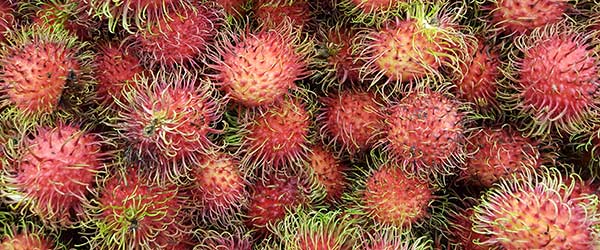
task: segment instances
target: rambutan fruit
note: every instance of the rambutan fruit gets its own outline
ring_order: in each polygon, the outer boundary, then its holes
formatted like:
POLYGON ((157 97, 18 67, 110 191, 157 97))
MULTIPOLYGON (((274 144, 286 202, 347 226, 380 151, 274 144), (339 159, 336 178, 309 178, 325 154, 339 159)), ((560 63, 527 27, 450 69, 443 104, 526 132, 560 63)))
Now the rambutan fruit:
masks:
POLYGON ((251 235, 248 233, 240 232, 243 230, 237 229, 231 232, 227 231, 203 230, 201 229, 196 231, 197 237, 198 238, 202 239, 200 243, 195 246, 194 250, 251 250, 253 245, 253 241, 251 235))
POLYGON ((457 68, 459 64, 463 63, 467 44, 474 40, 470 35, 462 33, 458 28, 457 19, 465 10, 464 6, 457 6, 436 4, 430 6, 424 3, 416 3, 408 10, 406 19, 395 18, 385 22, 381 28, 366 28, 357 37, 360 50, 359 58, 365 62, 360 76, 373 87, 380 89, 390 87, 392 92, 402 91, 409 92, 413 86, 410 82, 426 77, 432 77, 436 79, 442 79, 440 67, 457 68))
POLYGON ((311 113, 311 109, 308 105, 302 98, 289 95, 280 101, 255 113, 246 121, 242 121, 241 135, 242 139, 240 148, 242 156, 242 164, 253 170, 257 167, 260 167, 267 172, 272 168, 293 165, 293 163, 298 163, 305 159, 309 150, 311 122, 312 117, 311 113))
POLYGON ((227 224, 230 219, 240 212, 241 208, 246 204, 249 195, 245 189, 249 184, 244 175, 240 165, 236 158, 232 155, 222 152, 215 152, 207 155, 195 166, 191 170, 192 179, 191 194, 192 201, 200 211, 199 214, 200 219, 213 225, 218 223, 227 224))
POLYGON ((347 178, 346 173, 349 169, 331 150, 324 146, 320 145, 316 145, 311 147, 311 148, 305 163, 305 170, 307 171, 310 178, 311 186, 311 200, 314 201, 325 201, 329 203, 340 201, 342 195, 349 184, 347 178))
POLYGON ((171 249, 180 244, 182 240, 191 236, 192 231, 188 221, 187 212, 184 208, 187 199, 180 195, 180 191, 176 185, 170 184, 161 184, 151 181, 135 171, 133 167, 127 170, 119 169, 102 181, 95 198, 88 208, 91 218, 88 222, 90 228, 96 229, 88 240, 90 249, 117 249, 121 250, 156 249, 171 249))
POLYGON ((7 32, 10 32, 15 24, 14 6, 11 1, 0 1, 0 42, 4 42, 6 38, 5 37, 7 32))
POLYGON ((288 0, 258 0, 254 2, 254 15, 259 24, 265 27, 276 27, 280 25, 284 22, 291 22, 296 27, 304 27, 311 19, 311 13, 310 2, 306 0, 286 1, 288 0))
POLYGON ((76 125, 58 123, 55 127, 40 127, 34 135, 28 138, 23 138, 20 146, 15 155, 10 157, 15 159, 14 164, 6 169, 2 181, 4 185, 4 194, 13 209, 17 209, 24 214, 28 210, 37 215, 46 226, 54 228, 77 226, 79 221, 86 216, 84 208, 89 193, 93 191, 97 173, 103 169, 103 159, 109 154, 100 150, 105 141, 99 134, 88 132, 76 125))
POLYGON ((398 162, 401 167, 406 171, 423 177, 427 176, 437 178, 453 174, 455 169, 461 167, 467 154, 465 150, 465 132, 467 128, 467 118, 469 111, 465 105, 444 95, 444 93, 427 89, 423 89, 409 94, 396 103, 390 106, 385 117, 385 134, 379 144, 389 160, 398 162))
POLYGON ((570 23, 565 22, 535 30, 529 35, 523 35, 516 38, 514 44, 516 48, 512 53, 513 60, 509 63, 505 75, 508 80, 505 84, 506 90, 501 93, 501 97, 506 101, 505 110, 517 110, 519 117, 525 118, 523 130, 529 135, 533 136, 548 137, 553 131, 560 136, 569 136, 590 128, 589 120, 596 115, 599 100, 596 96, 599 87, 598 64, 598 58, 593 39, 585 33, 581 33, 570 23))
POLYGON ((573 191, 572 187, 567 186, 563 183, 561 174, 557 169, 553 168, 537 173, 529 172, 514 176, 509 179, 502 179, 483 196, 480 204, 476 206, 472 219, 474 231, 490 238, 480 243, 484 246, 492 247, 496 246, 508 249, 593 249, 599 228, 598 197, 575 202, 568 198, 573 191))
POLYGON ((153 68, 157 66, 170 68, 176 65, 190 65, 197 66, 198 62, 203 60, 209 47, 213 42, 223 21, 222 15, 213 3, 205 3, 195 4, 194 9, 186 9, 176 12, 172 11, 167 15, 175 17, 167 20, 160 20, 158 25, 154 25, 145 30, 141 30, 133 35, 134 43, 132 47, 141 52, 141 57, 142 61, 147 63, 148 68, 153 68))
POLYGON ((36 24, 41 26, 45 26, 50 29, 57 27, 67 30, 73 35, 77 36, 80 40, 87 40, 93 37, 95 30, 91 27, 96 27, 97 24, 90 14, 86 10, 87 6, 82 2, 72 2, 61 0, 50 0, 52 1, 35 0, 35 1, 23 3, 20 7, 21 11, 31 11, 33 15, 30 20, 36 24))
POLYGON ((363 232, 361 239, 361 245, 363 250, 392 250, 390 249, 399 250, 429 250, 433 249, 433 241, 426 236, 419 237, 407 231, 400 230, 393 228, 386 228, 375 233, 363 232))
POLYGON ((292 176, 279 171, 273 172, 261 180, 259 180, 250 187, 250 199, 247 207, 244 213, 245 219, 245 224, 252 230, 262 236, 268 234, 268 224, 274 225, 278 223, 299 207, 306 204, 307 200, 305 183, 301 176, 292 176))
POLYGON ((210 83, 191 74, 183 73, 176 73, 172 74, 160 72, 147 77, 143 76, 136 77, 135 82, 125 87, 124 103, 116 100, 119 107, 117 116, 111 125, 115 128, 120 138, 127 140, 129 157, 133 160, 140 160, 148 163, 149 171, 155 175, 159 180, 176 180, 187 173, 190 168, 199 162, 198 155, 207 152, 216 146, 211 142, 211 136, 220 132, 214 127, 220 118, 220 104, 215 96, 210 83))
POLYGON ((508 126, 504 126, 499 128, 485 127, 475 130, 469 132, 467 136, 466 150, 473 153, 467 157, 465 163, 465 168, 461 170, 459 176, 468 184, 485 187, 489 187, 500 179, 511 175, 524 169, 534 169, 540 167, 544 161, 541 150, 541 146, 539 142, 529 138, 524 137, 518 132, 508 126))
POLYGON ((499 31, 508 34, 515 34, 517 35, 527 33, 536 28, 542 27, 545 25, 556 23, 564 19, 565 13, 571 6, 568 0, 528 0, 524 1, 520 0, 492 0, 482 7, 490 11, 488 19, 495 27, 499 31))
POLYGON ((287 22, 274 29, 265 29, 255 32, 250 32, 248 27, 238 35, 233 31, 224 31, 221 38, 210 56, 213 62, 209 66, 216 71, 213 76, 216 84, 222 87, 232 100, 245 106, 251 107, 266 106, 279 100, 291 90, 297 88, 296 81, 306 78, 309 74, 307 57, 311 50, 311 43, 287 22))
POLYGON ((216 3, 223 8, 226 14, 233 17, 242 17, 246 15, 249 8, 249 5, 248 7, 250 1, 244 0, 211 0, 216 3))
POLYGON ((97 96, 100 102, 108 104, 110 106, 114 106, 114 98, 125 103, 125 99, 122 92, 126 85, 135 84, 135 75, 142 74, 145 70, 141 63, 140 59, 135 55, 131 53, 124 47, 114 42, 104 42, 98 45, 98 51, 94 59, 95 77, 97 81, 97 96))
POLYGON ((49 232, 42 227, 36 224, 27 218, 22 217, 18 219, 8 213, 0 212, 0 222, 2 227, 0 231, 0 249, 5 250, 53 250, 66 249, 64 245, 58 242, 59 235, 53 232, 49 232))
POLYGON ((349 214, 345 214, 337 210, 329 211, 325 209, 315 210, 298 209, 295 213, 289 214, 280 222, 271 229, 283 248, 287 250, 349 250, 354 248, 360 230, 352 219, 349 214))
POLYGON ((378 25, 396 16, 400 15, 403 11, 407 9, 410 4, 411 0, 337 0, 339 7, 344 14, 350 17, 352 22, 369 26, 378 25))
POLYGON ((91 52, 86 49, 87 44, 79 42, 76 37, 70 36, 68 32, 59 28, 48 29, 42 26, 32 25, 23 27, 11 33, 7 40, 8 45, 3 47, 0 57, 1 68, 0 73, 0 88, 5 104, 14 105, 18 113, 28 118, 27 120, 39 120, 52 114, 58 110, 64 111, 61 116, 76 114, 80 115, 84 113, 87 104, 93 101, 94 87, 90 64, 91 52))
POLYGON ((321 112, 317 117, 317 121, 321 127, 320 131, 324 138, 328 138, 335 146, 352 155, 356 155, 357 153, 364 152, 373 147, 378 140, 385 125, 383 121, 385 108, 375 93, 371 91, 351 90, 342 90, 335 94, 321 98, 323 105, 321 112))
POLYGON ((488 240, 488 236, 473 231, 472 227, 473 223, 471 219, 474 213, 474 208, 478 201, 470 197, 467 197, 461 200, 455 208, 448 210, 448 221, 449 221, 447 230, 449 245, 453 247, 448 249, 465 250, 486 250, 491 248, 479 244, 488 240))

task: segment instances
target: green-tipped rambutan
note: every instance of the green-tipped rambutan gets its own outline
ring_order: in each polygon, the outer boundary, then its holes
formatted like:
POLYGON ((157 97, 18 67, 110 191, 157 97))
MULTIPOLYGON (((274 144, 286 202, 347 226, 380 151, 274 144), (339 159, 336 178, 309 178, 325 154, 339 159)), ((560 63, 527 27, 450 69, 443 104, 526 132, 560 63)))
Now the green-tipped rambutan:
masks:
POLYGON ((536 28, 542 27, 549 24, 559 22, 565 18, 565 12, 571 7, 568 0, 493 0, 485 4, 482 8, 489 11, 489 21, 495 26, 494 28, 500 32, 517 35, 527 33, 536 28))
POLYGON ((108 154, 100 150, 105 141, 97 134, 88 132, 76 125, 64 124, 59 124, 53 127, 40 127, 35 134, 28 138, 23 139, 19 148, 15 150, 14 163, 5 170, 5 175, 2 181, 4 185, 4 195, 13 209, 17 209, 23 214, 27 210, 38 216, 46 226, 55 228, 77 226, 79 221, 85 217, 84 204, 88 201, 87 197, 93 190, 97 173, 102 170, 103 160, 108 154))
POLYGON ((500 95, 506 101, 505 109, 517 111, 520 117, 525 118, 525 125, 522 129, 529 135, 547 137, 553 132, 557 133, 561 136, 568 136, 590 128, 589 119, 596 115, 599 101, 596 96, 600 85, 598 70, 598 55, 595 47, 596 43, 589 34, 581 32, 570 23, 564 22, 554 25, 535 30, 529 35, 523 35, 515 38, 515 49, 512 53, 512 59, 504 75, 509 79, 505 84, 507 89, 500 95))
POLYGON ((251 234, 244 232, 240 229, 235 229, 231 232, 227 231, 223 231, 207 230, 200 229, 195 232, 196 236, 201 239, 200 243, 194 247, 194 250, 251 250, 253 245, 253 240, 251 234))
POLYGON ((233 31, 223 32, 223 36, 215 47, 215 51, 210 56, 213 62, 210 66, 215 70, 214 76, 216 84, 222 87, 232 100, 248 107, 266 106, 279 100, 291 90, 297 88, 296 81, 306 78, 309 74, 307 56, 311 49, 311 43, 287 21, 273 29, 263 29, 252 33, 247 26, 244 31, 233 31))
POLYGON ((593 249, 600 226, 600 218, 598 210, 598 197, 594 195, 588 198, 578 197, 579 203, 569 198, 574 186, 567 186, 563 181, 562 174, 553 168, 539 173, 528 172, 521 175, 514 175, 509 179, 503 179, 484 195, 481 202, 476 208, 472 218, 474 231, 490 238, 482 243, 486 247, 502 247, 508 249, 593 249))
POLYGON ((41 26, 45 26, 50 29, 57 28, 61 28, 67 30, 73 35, 77 36, 80 40, 88 40, 97 32, 93 27, 97 26, 96 20, 87 12, 87 6, 82 2, 76 1, 54 0, 46 1, 40 0, 36 0, 31 2, 23 3, 20 8, 32 12, 31 22, 41 26))
POLYGON ((400 15, 403 11, 407 9, 412 0, 337 0, 339 7, 344 14, 350 17, 353 23, 362 24, 369 26, 378 25, 388 20, 400 15))
POLYGON ((53 232, 48 231, 36 224, 28 218, 23 217, 17 218, 5 212, 0 212, 0 233, 0 249, 5 250, 55 250, 66 249, 64 245, 59 242, 59 235, 53 232))

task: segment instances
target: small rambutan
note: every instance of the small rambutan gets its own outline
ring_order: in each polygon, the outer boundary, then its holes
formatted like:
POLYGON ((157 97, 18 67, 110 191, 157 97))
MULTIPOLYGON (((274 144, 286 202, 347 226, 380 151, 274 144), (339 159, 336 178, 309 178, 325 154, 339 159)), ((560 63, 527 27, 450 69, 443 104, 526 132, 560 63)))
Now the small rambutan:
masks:
POLYGON ((310 177, 311 187, 311 200, 315 201, 319 201, 323 200, 329 203, 339 201, 348 185, 348 183, 346 172, 350 169, 326 147, 319 145, 311 146, 305 165, 305 169, 308 173, 310 177))
POLYGON ((448 228, 446 229, 449 241, 449 246, 453 246, 449 249, 464 250, 485 250, 490 249, 490 247, 479 244, 486 241, 490 238, 487 236, 473 231, 472 227, 473 223, 471 219, 474 213, 474 208, 478 201, 470 197, 467 197, 458 202, 459 204, 454 208, 447 211, 449 219, 448 228))
POLYGON ((523 34, 529 32, 534 29, 561 21, 564 17, 566 10, 571 7, 568 0, 493 0, 484 5, 484 9, 490 10, 489 20, 495 27, 499 31, 508 34, 523 34))
POLYGON ((311 14, 310 1, 304 0, 289 1, 283 0, 258 0, 254 2, 254 11, 255 19, 258 21, 260 25, 267 27, 276 27, 280 25, 284 22, 290 22, 297 27, 304 27, 311 19, 311 14))
POLYGON ((282 98, 289 90, 297 88, 296 81, 306 78, 309 74, 307 56, 311 49, 311 45, 290 23, 285 23, 273 29, 265 29, 255 32, 250 32, 248 27, 238 35, 235 31, 223 32, 224 36, 219 41, 210 57, 214 63, 208 65, 216 71, 214 75, 215 83, 223 88, 226 93, 235 101, 247 107, 267 106, 282 98))
POLYGON ((481 244, 488 247, 499 246, 508 249, 593 249, 600 224, 600 217, 598 211, 598 197, 580 202, 575 202, 568 198, 573 191, 572 187, 567 186, 563 183, 561 174, 557 169, 553 168, 536 173, 530 172, 519 175, 514 175, 509 179, 503 179, 484 195, 480 204, 476 206, 472 219, 474 231, 490 238, 481 244))

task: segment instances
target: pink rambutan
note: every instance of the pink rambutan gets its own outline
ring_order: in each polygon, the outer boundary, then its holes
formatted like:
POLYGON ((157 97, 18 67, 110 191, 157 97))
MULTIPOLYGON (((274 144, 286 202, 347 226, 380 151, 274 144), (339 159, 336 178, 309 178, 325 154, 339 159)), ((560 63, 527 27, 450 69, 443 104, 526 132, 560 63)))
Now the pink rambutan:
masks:
POLYGON ((519 34, 527 33, 536 28, 555 23, 560 21, 564 18, 565 12, 570 7, 569 0, 564 0, 493 0, 483 6, 490 11, 490 20, 496 27, 499 31, 510 34, 514 33, 519 34))

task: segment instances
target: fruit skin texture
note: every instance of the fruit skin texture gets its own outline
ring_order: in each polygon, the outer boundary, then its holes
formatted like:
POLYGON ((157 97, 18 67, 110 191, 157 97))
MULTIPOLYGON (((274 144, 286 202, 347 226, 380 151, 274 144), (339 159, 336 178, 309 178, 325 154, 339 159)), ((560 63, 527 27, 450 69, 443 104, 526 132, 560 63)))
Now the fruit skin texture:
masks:
POLYGON ((222 37, 210 56, 214 64, 210 65, 216 72, 214 76, 216 84, 223 88, 232 100, 245 106, 250 107, 268 106, 281 99, 290 90, 297 88, 295 81, 308 77, 308 63, 306 57, 310 50, 309 42, 302 40, 302 35, 296 33, 293 27, 288 23, 272 29, 264 29, 256 32, 244 31, 239 35, 233 34, 227 34, 222 37))
POLYGON ((365 91, 342 91, 334 95, 322 98, 323 107, 320 114, 317 119, 320 123, 321 127, 321 133, 330 138, 333 144, 352 155, 368 150, 376 143, 384 126, 382 121, 384 108, 379 102, 374 93, 365 91))
POLYGON ((328 149, 325 146, 317 145, 312 147, 306 161, 306 167, 309 173, 311 180, 314 184, 310 186, 316 190, 311 191, 311 194, 318 195, 310 200, 323 200, 327 202, 335 202, 340 200, 343 193, 349 184, 347 178, 346 173, 349 169, 345 164, 328 149))
POLYGON ((137 173, 134 166, 128 170, 120 170, 105 179, 95 201, 89 206, 89 211, 92 215, 90 227, 97 228, 97 232, 90 238, 90 246, 94 249, 115 249, 122 250, 129 249, 133 250, 144 249, 170 249, 176 246, 184 239, 191 234, 191 228, 185 221, 187 214, 184 209, 185 199, 179 193, 178 186, 171 184, 158 184, 137 173))
POLYGON ((5 237, 0 243, 0 248, 4 250, 50 250, 55 249, 51 241, 48 240, 41 236, 33 234, 25 233, 21 233, 11 237, 5 237))
POLYGON ((440 92, 425 89, 410 94, 390 107, 385 118, 385 128, 386 134, 380 142, 389 159, 399 162, 403 169, 421 176, 430 174, 439 175, 444 175, 452 173, 454 168, 463 162, 466 154, 464 148, 464 135, 467 111, 460 103, 445 96, 440 92))
POLYGON ((125 85, 133 84, 135 76, 143 73, 144 69, 139 58, 133 54, 128 52, 128 50, 113 42, 106 42, 99 45, 99 51, 94 60, 95 75, 98 82, 97 87, 97 95, 101 102, 111 104, 109 105, 114 106, 114 99, 118 99, 121 103, 125 101, 122 93, 125 85))
POLYGON ((193 65, 198 66, 196 60, 202 60, 206 55, 208 47, 212 45, 215 36, 222 23, 222 14, 217 10, 215 6, 209 3, 203 3, 201 4, 196 4, 195 9, 186 9, 177 14, 173 12, 168 15, 175 17, 173 20, 161 20, 160 24, 152 27, 148 30, 143 30, 133 35, 136 43, 134 47, 141 51, 142 57, 142 61, 147 62, 149 68, 161 67, 166 68, 174 67, 177 65, 193 65))
POLYGON ((257 21, 262 25, 268 27, 276 27, 284 22, 290 22, 297 27, 304 27, 311 19, 311 9, 309 4, 310 2, 306 0, 289 1, 275 0, 259 0, 254 2, 254 14, 257 21))
POLYGON ((13 13, 14 11, 13 4, 12 4, 8 1, 3 1, 1 2, 0 3, 0 42, 5 42, 6 38, 5 32, 6 33, 10 31, 15 22, 15 18, 13 13))
POLYGON ((323 84, 323 89, 327 89, 331 87, 337 87, 344 84, 359 85, 361 80, 360 74, 360 70, 363 66, 365 62, 359 59, 359 54, 355 49, 355 39, 358 33, 358 29, 348 24, 343 23, 334 25, 326 25, 319 27, 318 34, 319 40, 317 44, 318 52, 316 64, 319 69, 315 70, 311 78, 315 81, 323 84))
POLYGON ((41 218, 45 225, 54 228, 76 226, 81 217, 85 215, 84 205, 87 201, 86 196, 93 190, 96 175, 103 166, 102 160, 108 155, 100 150, 103 142, 98 135, 84 131, 75 125, 59 124, 54 127, 40 127, 33 138, 25 139, 22 152, 17 158, 14 166, 7 169, 6 186, 10 197, 18 197, 25 201, 15 201, 17 207, 24 205, 41 218), (72 214, 79 218, 73 218, 72 214))
POLYGON ((409 0, 337 0, 339 7, 343 12, 346 15, 350 17, 353 23, 362 24, 369 26, 377 26, 396 15, 401 11, 407 8, 409 0))
POLYGON ((510 70, 506 73, 506 77, 513 83, 507 82, 506 87, 511 90, 502 94, 502 98, 507 102, 505 109, 519 111, 520 116, 528 119, 524 128, 530 136, 546 136, 552 132, 557 132, 561 135, 571 135, 579 132, 589 127, 588 118, 595 114, 595 110, 599 102, 595 95, 599 88, 598 65, 598 60, 596 52, 590 49, 594 42, 586 40, 585 36, 567 25, 562 24, 533 31, 531 35, 518 37, 515 42, 517 49, 513 58, 519 58, 509 66, 510 70), (516 53, 523 54, 516 57, 516 53))
POLYGON ((512 179, 503 179, 482 197, 482 201, 476 208, 472 218, 474 231, 491 238, 482 243, 486 246, 501 246, 507 249, 593 249, 594 238, 597 233, 600 222, 597 208, 598 198, 586 200, 580 198, 582 202, 576 202, 569 198, 573 187, 567 187, 563 182, 560 172, 555 168, 537 173, 529 173, 519 176, 514 174, 512 179))
POLYGON ((499 31, 507 33, 525 34, 536 28, 549 24, 556 23, 563 19, 565 12, 570 6, 567 0, 517 0, 496 0, 490 3, 485 8, 491 10, 490 16, 490 20, 496 27, 499 31))

